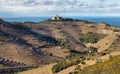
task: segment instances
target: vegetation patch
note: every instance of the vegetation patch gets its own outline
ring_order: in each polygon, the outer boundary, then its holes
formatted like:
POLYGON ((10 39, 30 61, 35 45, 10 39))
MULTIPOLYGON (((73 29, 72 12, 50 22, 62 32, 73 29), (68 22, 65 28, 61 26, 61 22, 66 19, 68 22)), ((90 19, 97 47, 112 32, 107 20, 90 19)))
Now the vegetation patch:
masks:
POLYGON ((97 52, 98 52, 98 49, 92 46, 90 46, 90 49, 92 53, 97 52))
POLYGON ((64 39, 59 38, 55 39, 58 41, 57 45, 62 47, 63 48, 70 49, 71 48, 70 44, 71 45, 69 41, 64 39))
POLYGON ((106 36, 105 34, 100 34, 89 32, 90 33, 82 34, 81 35, 79 39, 81 42, 86 43, 97 43, 97 41, 98 41, 106 36))
POLYGON ((80 63, 80 60, 76 59, 78 60, 66 61, 64 61, 57 64, 53 66, 52 71, 53 73, 57 73, 58 72, 71 66, 76 65, 80 63))
POLYGON ((113 43, 108 49, 108 50, 112 52, 113 51, 120 51, 119 49, 120 47, 120 36, 119 34, 118 39, 116 39, 113 43))

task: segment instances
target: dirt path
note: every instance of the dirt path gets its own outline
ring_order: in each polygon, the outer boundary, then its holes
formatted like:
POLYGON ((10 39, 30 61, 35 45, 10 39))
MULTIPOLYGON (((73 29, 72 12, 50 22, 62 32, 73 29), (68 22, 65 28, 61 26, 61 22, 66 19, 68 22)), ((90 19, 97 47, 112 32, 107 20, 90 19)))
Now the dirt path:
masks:
POLYGON ((99 57, 98 59, 105 60, 109 60, 110 55, 111 56, 115 56, 120 55, 120 52, 113 52, 104 56, 99 57))
POLYGON ((74 66, 68 67, 68 68, 61 71, 55 74, 69 74, 69 72, 73 71, 75 69, 76 65, 74 66))
POLYGON ((116 34, 111 34, 109 35, 104 38, 100 40, 95 44, 89 43, 85 46, 89 47, 92 46, 98 48, 99 50, 99 52, 101 52, 109 48, 113 42, 117 39, 116 34))
POLYGON ((51 65, 47 65, 43 67, 41 67, 34 69, 22 72, 18 73, 19 74, 53 74, 51 68, 52 70, 52 66, 55 64, 49 64, 51 65))

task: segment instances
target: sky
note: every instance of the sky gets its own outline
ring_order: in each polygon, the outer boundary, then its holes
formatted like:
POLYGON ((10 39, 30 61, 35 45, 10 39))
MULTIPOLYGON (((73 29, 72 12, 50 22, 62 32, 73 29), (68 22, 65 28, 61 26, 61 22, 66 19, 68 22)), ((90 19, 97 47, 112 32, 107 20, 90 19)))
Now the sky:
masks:
POLYGON ((18 17, 25 16, 23 17, 32 16, 38 17, 43 16, 52 16, 58 14, 58 15, 67 16, 120 16, 120 0, 0 0, 0 17, 18 17))

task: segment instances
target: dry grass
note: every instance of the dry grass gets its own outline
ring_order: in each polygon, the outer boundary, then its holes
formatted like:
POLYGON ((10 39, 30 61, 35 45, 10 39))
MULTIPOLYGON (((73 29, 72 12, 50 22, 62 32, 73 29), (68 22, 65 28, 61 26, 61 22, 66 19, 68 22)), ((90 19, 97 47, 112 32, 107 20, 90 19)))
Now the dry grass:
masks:
POLYGON ((65 58, 65 57, 70 55, 70 53, 68 49, 62 48, 58 46, 58 47, 45 48, 44 48, 41 50, 49 53, 50 53, 54 56, 65 58))
POLYGON ((52 66, 55 64, 49 64, 51 65, 47 65, 43 67, 39 67, 39 68, 26 71, 18 73, 16 74, 53 74, 51 68, 52 70, 52 66))
POLYGON ((0 42, 0 56, 6 59, 13 60, 13 61, 22 62, 29 65, 35 63, 33 56, 32 57, 31 53, 27 47, 18 45, 13 43, 5 42, 0 42))

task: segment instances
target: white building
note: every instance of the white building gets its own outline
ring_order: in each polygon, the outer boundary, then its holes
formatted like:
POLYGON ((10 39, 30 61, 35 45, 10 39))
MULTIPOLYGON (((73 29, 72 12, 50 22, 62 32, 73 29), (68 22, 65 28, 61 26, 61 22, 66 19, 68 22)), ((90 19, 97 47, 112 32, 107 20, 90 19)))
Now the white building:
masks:
POLYGON ((52 16, 52 20, 62 20, 62 17, 61 17, 57 15, 53 17, 52 16))

